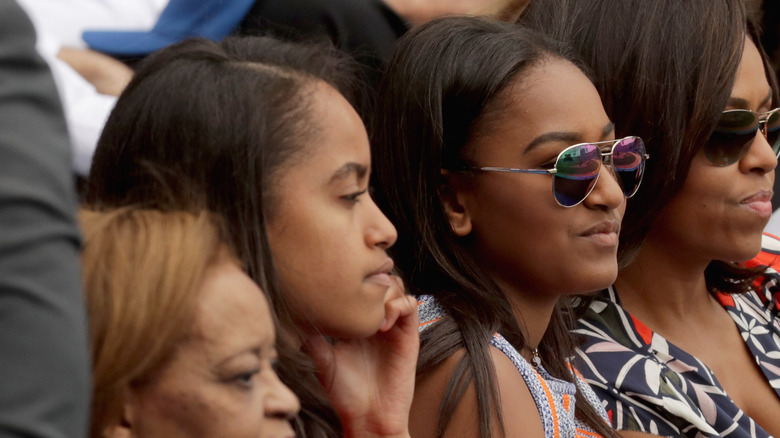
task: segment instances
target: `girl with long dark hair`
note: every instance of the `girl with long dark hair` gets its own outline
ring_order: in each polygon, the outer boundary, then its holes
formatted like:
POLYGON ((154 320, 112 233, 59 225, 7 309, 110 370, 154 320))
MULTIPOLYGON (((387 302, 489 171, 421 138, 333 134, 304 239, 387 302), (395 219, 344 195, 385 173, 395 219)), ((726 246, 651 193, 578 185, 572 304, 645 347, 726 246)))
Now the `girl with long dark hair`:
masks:
POLYGON ((377 201, 399 230, 399 240, 391 250, 407 288, 418 296, 421 325, 421 350, 410 427, 415 437, 495 437, 614 436, 600 402, 569 364, 574 352, 570 309, 558 300, 561 296, 598 290, 612 283, 617 273, 617 243, 626 197, 634 194, 641 180, 645 159, 642 139, 629 136, 617 139, 594 86, 564 47, 533 32, 513 25, 471 17, 440 19, 413 29, 398 42, 381 82, 373 148, 377 201))
POLYGON ((297 45, 265 37, 227 38, 220 43, 193 39, 164 49, 145 59, 119 100, 102 133, 89 175, 87 201, 96 210, 131 204, 160 209, 208 209, 224 217, 230 243, 250 276, 268 296, 278 326, 279 376, 299 397, 302 409, 294 423, 300 437, 385 436, 407 436, 409 404, 411 400, 418 341, 414 301, 404 295, 401 283, 391 273, 394 264, 385 252, 396 240, 396 230, 373 202, 367 190, 371 164, 367 132, 351 102, 350 62, 327 47, 297 45))

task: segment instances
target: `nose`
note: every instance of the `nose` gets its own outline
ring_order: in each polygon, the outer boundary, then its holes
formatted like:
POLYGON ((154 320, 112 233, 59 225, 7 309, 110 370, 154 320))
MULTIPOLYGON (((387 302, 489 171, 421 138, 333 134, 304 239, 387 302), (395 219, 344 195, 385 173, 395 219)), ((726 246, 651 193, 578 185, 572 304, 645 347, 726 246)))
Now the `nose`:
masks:
POLYGON ((582 203, 589 208, 593 208, 611 210, 618 208, 625 200, 625 196, 617 180, 617 178, 611 166, 601 163, 600 174, 595 186, 592 191, 582 203))
POLYGON ((777 162, 777 158, 775 153, 763 133, 759 131, 756 134, 748 150, 747 154, 740 159, 739 164, 740 171, 744 173, 756 172, 762 174, 768 173, 775 169, 777 162))
POLYGON ((370 248, 377 247, 386 249, 392 246, 397 241, 397 232, 395 227, 374 202, 371 198, 368 215, 369 215, 365 233, 366 243, 370 248))
POLYGON ((269 390, 266 399, 264 408, 266 417, 291 419, 298 415, 300 408, 300 404, 296 395, 285 385, 280 380, 274 372, 269 385, 269 390))

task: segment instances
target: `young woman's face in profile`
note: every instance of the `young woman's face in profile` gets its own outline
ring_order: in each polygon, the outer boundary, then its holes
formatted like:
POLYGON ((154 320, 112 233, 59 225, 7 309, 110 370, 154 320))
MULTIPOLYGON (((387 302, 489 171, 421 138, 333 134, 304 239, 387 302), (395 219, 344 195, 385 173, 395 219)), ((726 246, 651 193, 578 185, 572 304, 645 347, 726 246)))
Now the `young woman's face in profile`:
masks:
POLYGON ((234 262, 225 259, 207 271, 199 299, 192 331, 175 352, 172 358, 152 381, 130 390, 130 400, 125 412, 125 420, 131 424, 132 436, 147 438, 182 438, 205 437, 236 438, 289 438, 295 436, 288 420, 297 414, 299 406, 296 396, 280 382, 272 367, 276 354, 274 346, 275 334, 268 305, 261 291, 240 269, 234 262))
MULTIPOLYGON (((581 204, 567 209, 558 205, 553 197, 552 177, 548 175, 489 172, 470 174, 455 174, 451 181, 467 213, 470 223, 469 238, 477 257, 500 284, 512 289, 538 294, 582 293, 604 288, 613 282, 617 274, 616 255, 620 222, 625 209, 625 197, 615 178, 604 166, 594 189, 581 204)), ((489 123, 467 147, 469 159, 478 167, 489 166, 528 169, 551 168, 561 150, 578 143, 614 139, 613 126, 604 111, 598 93, 582 72, 569 62, 552 58, 524 73, 520 82, 506 88, 498 99, 504 99, 496 119, 489 123)))
POLYGON ((371 162, 368 138, 362 121, 348 102, 332 87, 321 82, 314 87, 310 109, 311 120, 316 127, 305 148, 280 172, 274 188, 275 206, 269 220, 268 237, 281 284, 300 328, 309 333, 319 332, 334 337, 364 337, 375 333, 385 317, 384 304, 399 288, 389 288, 391 278, 387 275, 393 265, 385 250, 397 240, 396 230, 371 199, 368 189, 371 162))
MULTIPOLYGON (((651 229, 645 245, 655 242, 680 248, 679 252, 689 259, 695 258, 708 262, 714 259, 722 260, 745 261, 755 256, 761 248, 762 232, 768 221, 772 211, 770 202, 773 188, 774 174, 773 170, 777 163, 774 153, 760 130, 753 140, 747 154, 735 163, 722 167, 712 165, 701 150, 694 158, 685 182, 680 191, 665 208, 651 229)), ((764 112, 772 108, 770 85, 765 74, 763 62, 754 43, 748 38, 745 43, 742 58, 728 105, 724 110, 743 109, 764 112)))

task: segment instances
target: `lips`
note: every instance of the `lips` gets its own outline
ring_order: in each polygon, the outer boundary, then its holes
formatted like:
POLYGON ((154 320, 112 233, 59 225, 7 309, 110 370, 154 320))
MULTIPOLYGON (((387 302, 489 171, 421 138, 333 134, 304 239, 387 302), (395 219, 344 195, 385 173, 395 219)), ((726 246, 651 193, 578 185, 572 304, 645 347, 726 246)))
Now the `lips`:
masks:
POLYGON ((394 266, 394 262, 388 258, 380 267, 372 272, 366 277, 366 281, 390 287, 394 284, 390 277, 390 273, 394 266))
POLYGON ((773 210, 771 205, 772 191, 762 190, 748 197, 741 201, 741 204, 746 206, 761 216, 767 218, 771 216, 773 210))
POLYGON ((618 233, 620 228, 620 224, 615 221, 608 220, 602 222, 591 228, 582 234, 583 236, 587 236, 595 234, 618 233))
POLYGON ((620 228, 620 224, 618 221, 610 220, 606 220, 597 224, 580 235, 582 236, 591 239, 602 245, 609 246, 616 246, 618 243, 618 237, 620 228))

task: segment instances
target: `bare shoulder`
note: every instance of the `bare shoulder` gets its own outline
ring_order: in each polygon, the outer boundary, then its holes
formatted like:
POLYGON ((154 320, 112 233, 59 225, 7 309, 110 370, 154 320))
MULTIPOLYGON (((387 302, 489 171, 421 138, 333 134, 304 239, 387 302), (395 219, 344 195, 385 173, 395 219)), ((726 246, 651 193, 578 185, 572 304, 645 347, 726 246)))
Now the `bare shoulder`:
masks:
MULTIPOLYGON (((491 346, 490 355, 496 370, 501 406, 512 408, 504 410, 504 424, 506 435, 510 437, 519 436, 531 438, 545 436, 537 407, 525 382, 510 359, 499 350, 491 346)), ((460 350, 441 363, 438 367, 422 379, 417 380, 410 418, 410 433, 416 438, 434 438, 438 421, 440 405, 448 384, 458 362, 463 357, 464 351, 460 350)), ((479 429, 476 390, 476 385, 472 381, 457 406, 445 433, 445 437, 458 438, 477 438, 479 429)), ((493 437, 502 437, 497 420, 498 416, 493 415, 492 421, 493 437)))

